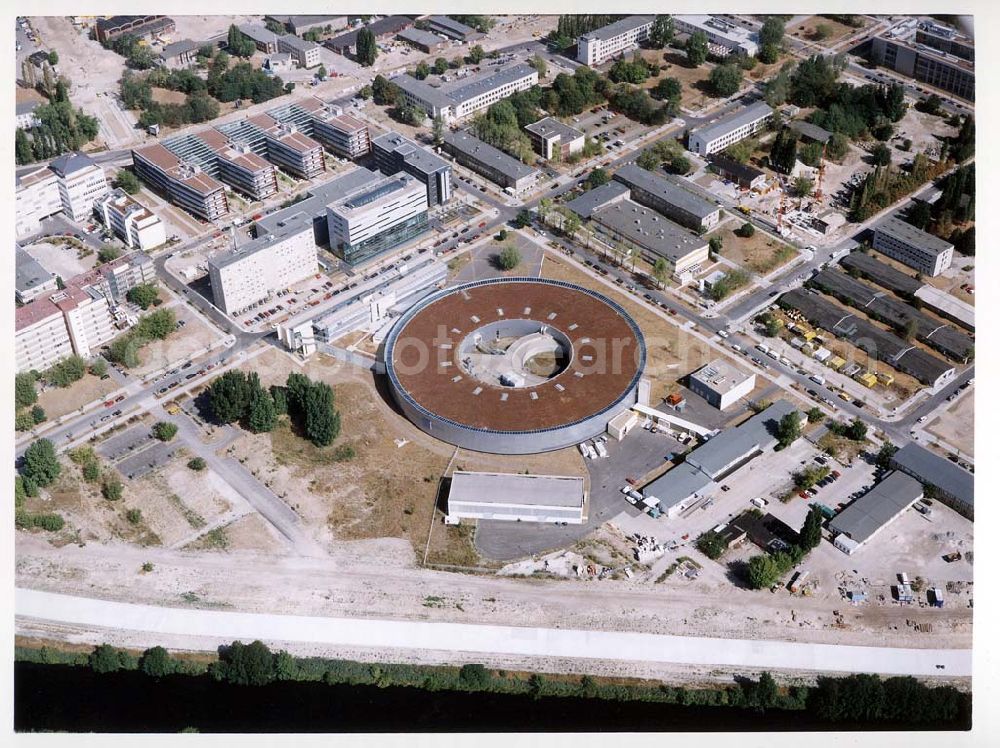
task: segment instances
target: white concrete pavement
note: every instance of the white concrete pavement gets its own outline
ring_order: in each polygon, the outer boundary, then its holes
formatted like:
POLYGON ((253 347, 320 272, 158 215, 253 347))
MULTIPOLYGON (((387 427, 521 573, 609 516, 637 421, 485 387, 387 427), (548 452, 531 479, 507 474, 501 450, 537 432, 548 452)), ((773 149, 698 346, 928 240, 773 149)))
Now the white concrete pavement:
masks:
POLYGON ((78 627, 142 632, 155 635, 201 637, 220 645, 234 640, 322 644, 349 647, 393 648, 538 657, 556 657, 823 672, 955 677, 971 677, 972 650, 905 649, 676 636, 639 633, 350 618, 333 618, 160 607, 84 598, 28 589, 15 589, 15 616, 24 622, 41 621, 78 627))

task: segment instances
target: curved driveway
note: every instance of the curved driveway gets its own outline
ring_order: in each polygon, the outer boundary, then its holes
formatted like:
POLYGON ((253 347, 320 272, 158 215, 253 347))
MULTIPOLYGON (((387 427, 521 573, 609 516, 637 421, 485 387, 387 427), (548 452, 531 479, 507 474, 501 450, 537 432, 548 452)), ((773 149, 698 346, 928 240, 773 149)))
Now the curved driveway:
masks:
POLYGON ((674 636, 638 633, 404 621, 261 614, 150 606, 76 597, 27 589, 15 590, 16 617, 95 629, 102 628, 159 634, 214 638, 220 643, 236 640, 327 644, 340 647, 396 648, 534 657, 581 658, 747 668, 897 675, 971 677, 971 650, 905 649, 674 636))

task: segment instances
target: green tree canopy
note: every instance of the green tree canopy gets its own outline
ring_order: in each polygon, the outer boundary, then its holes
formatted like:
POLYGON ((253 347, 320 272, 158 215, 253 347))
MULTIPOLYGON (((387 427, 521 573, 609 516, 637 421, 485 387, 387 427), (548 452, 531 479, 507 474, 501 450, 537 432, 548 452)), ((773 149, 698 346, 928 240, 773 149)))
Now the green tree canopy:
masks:
POLYGON ((36 380, 34 375, 30 372, 20 372, 15 375, 15 405, 19 408, 31 405, 37 401, 37 393, 35 385, 36 380))
POLYGON ((61 466, 56 455, 52 442, 45 438, 34 441, 25 451, 20 474, 35 485, 40 486, 48 486, 57 479, 61 472, 61 466))
POLYGON ((707 36, 704 32, 699 30, 691 34, 686 44, 686 53, 689 65, 692 67, 698 67, 706 61, 708 54, 708 40, 707 36))
POLYGON ((730 64, 717 65, 711 72, 709 76, 709 83, 716 96, 721 97, 727 97, 731 96, 737 92, 742 84, 743 76, 743 72, 738 66, 730 64))

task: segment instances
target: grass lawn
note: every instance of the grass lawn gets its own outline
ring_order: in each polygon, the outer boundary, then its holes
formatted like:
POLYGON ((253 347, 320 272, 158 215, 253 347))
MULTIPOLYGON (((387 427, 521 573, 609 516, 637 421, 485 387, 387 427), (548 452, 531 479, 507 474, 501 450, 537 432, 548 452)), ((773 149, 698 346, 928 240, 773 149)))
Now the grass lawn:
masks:
POLYGON ((721 255, 756 274, 765 275, 794 259, 797 253, 792 247, 758 229, 751 238, 742 238, 733 232, 742 225, 743 221, 736 219, 727 222, 710 234, 710 237, 721 237, 723 244, 721 255))

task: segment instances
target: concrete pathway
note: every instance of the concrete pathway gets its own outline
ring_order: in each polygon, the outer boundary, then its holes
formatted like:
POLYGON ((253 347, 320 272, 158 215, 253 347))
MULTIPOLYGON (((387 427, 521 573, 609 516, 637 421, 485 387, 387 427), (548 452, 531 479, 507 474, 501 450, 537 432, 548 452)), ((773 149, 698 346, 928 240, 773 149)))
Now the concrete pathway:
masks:
POLYGON ((451 652, 615 660, 768 669, 925 676, 971 677, 972 650, 904 649, 675 636, 638 633, 404 621, 263 614, 162 607, 97 600, 26 589, 15 590, 15 612, 17 617, 92 628, 102 628, 214 639, 217 644, 234 640, 314 643, 348 647, 398 648, 451 652))

